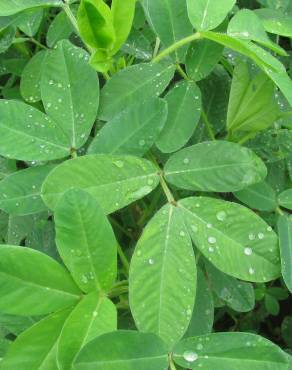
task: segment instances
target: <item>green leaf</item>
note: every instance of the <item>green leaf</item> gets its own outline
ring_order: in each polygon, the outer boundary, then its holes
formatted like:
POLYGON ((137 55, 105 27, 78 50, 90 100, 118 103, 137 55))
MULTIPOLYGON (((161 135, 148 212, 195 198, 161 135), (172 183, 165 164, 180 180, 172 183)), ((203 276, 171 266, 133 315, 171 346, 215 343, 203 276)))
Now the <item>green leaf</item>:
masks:
POLYGON ((0 100, 0 154, 6 157, 21 160, 31 161, 40 160, 51 160, 61 158, 68 156, 70 152, 68 140, 61 129, 48 117, 44 114, 36 109, 24 103, 16 101, 0 100))
POLYGON ((160 338, 153 334, 134 332, 136 331, 116 331, 116 332, 105 334, 95 339, 89 343, 83 348, 74 365, 74 370, 128 370, 132 369, 147 370, 166 370, 168 366, 167 348, 160 338))
POLYGON ((32 37, 36 34, 40 27, 41 23, 43 19, 43 9, 33 9, 25 12, 21 14, 20 20, 17 23, 18 28, 23 32, 30 37, 32 37))
POLYGON ((197 287, 195 303, 191 320, 188 328, 184 336, 184 337, 188 337, 206 334, 210 333, 212 330, 214 319, 214 305, 212 293, 202 270, 199 267, 197 270, 197 287))
POLYGON ((188 12, 189 18, 192 24, 197 30, 201 31, 205 31, 214 29, 222 23, 230 10, 232 9, 236 2, 236 0, 223 0, 219 2, 216 0, 196 0, 198 1, 191 0, 187 0, 188 12))
POLYGON ((60 12, 60 14, 59 12, 51 23, 48 29, 46 36, 46 40, 47 46, 51 48, 55 46, 57 42, 63 39, 67 39, 74 31, 72 24, 64 11, 60 12))
POLYGON ((276 298, 275 298, 271 295, 270 294, 266 294, 265 297, 264 302, 266 310, 267 310, 268 314, 276 316, 279 314, 280 310, 280 306, 276 298))
POLYGON ((248 333, 215 333, 209 335, 198 337, 188 338, 179 343, 174 350, 174 360, 181 366, 195 369, 200 365, 210 369, 239 370, 245 370, 251 368, 255 370, 287 370, 287 355, 277 346, 268 340, 260 336, 248 333))
POLYGON ((84 346, 93 339, 107 332, 113 331, 117 329, 117 312, 113 303, 107 298, 95 292, 85 296, 70 314, 63 327, 60 336, 57 347, 57 357, 60 370, 71 370, 74 360, 84 346))
POLYGON ((261 181, 266 177, 267 171, 263 162, 249 149, 227 141, 218 141, 214 142, 204 142, 181 150, 171 156, 165 166, 164 172, 166 180, 177 187, 190 190, 194 190, 222 192, 237 191, 261 181))
POLYGON ((142 63, 140 64, 131 66, 124 69, 114 75, 105 85, 102 89, 99 114, 99 118, 102 120, 108 121, 128 107, 138 102, 142 102, 152 96, 159 96, 165 89, 174 75, 174 66, 163 63, 150 64, 142 63))
POLYGON ((292 216, 283 215, 279 217, 278 222, 278 229, 279 241, 281 260, 282 271, 282 275, 286 285, 290 292, 292 292, 292 216))
POLYGON ((192 244, 182 217, 180 210, 173 206, 168 204, 161 209, 151 220, 145 229, 137 245, 131 262, 130 273, 130 307, 137 326, 140 331, 154 333, 161 337, 170 348, 183 336, 189 324, 194 304, 196 287, 196 264, 192 244))
POLYGON ((64 194, 58 203, 54 214, 56 233, 56 242, 58 250, 65 264, 70 271, 74 279, 80 288, 86 293, 98 290, 109 290, 112 286, 116 278, 117 270, 117 243, 113 231, 109 222, 98 204, 92 196, 83 190, 75 189, 71 189, 64 194))
POLYGON ((138 156, 142 156, 151 148, 161 131, 167 118, 167 105, 165 101, 159 98, 155 97, 138 103, 127 108, 122 112, 114 117, 112 120, 105 124, 92 141, 88 150, 89 154, 101 153, 116 154, 130 154, 138 156))
POLYGON ((199 120, 201 113, 201 94, 200 90, 194 82, 181 81, 175 85, 168 93, 165 98, 168 105, 168 116, 164 127, 161 134, 156 142, 156 144, 160 151, 167 153, 176 151, 186 144, 193 134, 199 120))
MULTIPOLYGON (((189 21, 187 12, 186 1, 184 0, 145 0, 143 5, 150 24, 161 41, 164 47, 167 47, 188 36, 192 33, 192 27, 189 21)), ((183 62, 187 51, 187 45, 174 51, 175 60, 178 62, 183 62)))
POLYGON ((54 370, 58 368, 55 359, 55 349, 64 323, 67 317, 70 313, 71 309, 67 309, 56 313, 52 314, 34 325, 18 336, 11 346, 7 354, 1 363, 1 368, 8 370, 14 370, 18 369, 25 370, 54 370))
POLYGON ((28 168, 14 173, 8 176, 0 182, 0 208, 6 212, 13 215, 25 215, 37 213, 47 209, 40 196, 40 191, 43 181, 54 167, 54 165, 46 165, 44 166, 40 166, 28 168))
POLYGON ((116 37, 113 49, 110 53, 112 55, 116 53, 121 47, 127 39, 131 29, 134 17, 135 10, 136 0, 112 0, 111 6, 111 10, 113 22, 113 25, 116 37))
POLYGON ((277 201, 276 194, 273 188, 266 182, 263 182, 256 184, 249 187, 240 191, 234 193, 235 197, 245 204, 251 208, 256 209, 262 211, 267 211, 269 212, 275 210, 277 206, 277 201))
POLYGON ((61 7, 64 3, 60 0, 24 0, 26 1, 20 0, 1 0, 0 16, 9 16, 17 13, 27 9, 38 7, 61 7))
POLYGON ((77 158, 63 163, 55 168, 46 179, 43 185, 42 191, 42 195, 45 202, 50 208, 54 208, 65 191, 73 187, 77 187, 88 191, 98 202, 104 211, 108 214, 129 204, 143 197, 152 191, 159 184, 159 178, 156 167, 153 164, 146 160, 130 156, 98 155, 91 155, 77 158), (107 193, 105 197, 105 189, 107 193))
POLYGON ((6 52, 8 48, 9 49, 13 42, 16 33, 16 29, 14 26, 10 26, 1 31, 0 32, 0 54, 6 52))
POLYGON ((206 258, 220 270, 236 278, 253 282, 264 282, 272 280, 278 277, 280 272, 278 241, 277 236, 270 226, 267 225, 259 216, 248 209, 238 204, 205 197, 193 197, 179 201, 179 205, 184 213, 185 221, 187 222, 192 239, 199 250, 203 253, 206 258))
POLYGON ((112 49, 116 38, 113 22, 113 17, 110 9, 108 5, 102 0, 82 0, 78 9, 77 19, 78 23, 78 27, 82 38, 85 42, 87 44, 93 48, 98 49, 112 49))
POLYGON ((44 254, 28 248, 5 245, 0 245, 0 292, 1 296, 0 309, 3 313, 22 315, 40 315, 52 312, 74 304, 78 301, 80 292, 67 271, 59 264, 54 260, 44 254), (21 302, 21 305, 16 303, 21 302))
POLYGON ((20 86, 20 91, 23 98, 28 102, 32 103, 37 102, 41 100, 41 96, 40 83, 43 66, 45 59, 46 55, 46 51, 40 51, 34 55, 26 65, 23 70, 21 77, 20 86))
POLYGON ((292 210, 292 189, 288 189, 284 191, 279 194, 278 199, 279 205, 284 207, 290 210, 292 210))
POLYGON ((278 10, 274 9, 256 9, 255 12, 259 17, 261 20, 263 25, 267 32, 288 37, 292 37, 292 19, 291 15, 285 14, 278 10))
POLYGON ((58 43, 56 48, 47 54, 41 80, 41 93, 43 102, 47 113, 63 130, 68 137, 72 148, 79 148, 85 143, 90 133, 93 124, 96 118, 99 100, 99 84, 97 74, 87 63, 88 55, 83 49, 75 47, 67 40, 63 40, 58 43))
POLYGON ((223 50, 224 49, 222 45, 206 39, 197 41, 191 44, 188 50, 186 61, 186 68, 188 76, 197 81, 201 80, 208 76, 212 71, 221 58, 223 50))
POLYGON ((213 290, 219 298, 225 302, 229 307, 238 312, 246 312, 250 311, 254 308, 255 304, 255 299, 254 290, 252 284, 246 282, 240 281, 223 273, 217 269, 211 264, 206 264, 209 282, 213 290))

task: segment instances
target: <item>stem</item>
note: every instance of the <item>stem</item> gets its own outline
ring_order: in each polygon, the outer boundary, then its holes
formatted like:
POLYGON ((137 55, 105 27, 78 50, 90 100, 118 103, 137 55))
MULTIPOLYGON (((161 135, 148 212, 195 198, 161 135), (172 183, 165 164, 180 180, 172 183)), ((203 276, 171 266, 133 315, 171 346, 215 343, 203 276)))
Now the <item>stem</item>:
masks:
POLYGON ((160 47, 160 40, 157 36, 156 41, 153 53, 153 57, 154 59, 157 55, 160 47))
POLYGON ((206 114, 204 110, 202 110, 201 114, 208 133, 210 137, 213 141, 216 141, 216 138, 212 128, 211 123, 210 123, 206 114))
POLYGON ((190 81, 191 80, 187 75, 180 65, 181 64, 176 64, 176 68, 178 72, 186 81, 190 81))
POLYGON ((36 45, 40 48, 47 50, 50 48, 48 48, 42 44, 37 40, 32 37, 28 39, 28 40, 36 45))
POLYGON ((174 363, 172 357, 171 359, 171 355, 169 355, 169 364, 170 370, 177 370, 177 369, 174 363))
POLYGON ((127 275, 129 274, 129 271, 130 265, 127 258, 124 253, 120 245, 119 244, 118 242, 117 244, 117 248, 118 254, 120 258, 124 268, 127 275))
POLYGON ((277 206, 276 211, 279 215, 284 216, 285 214, 279 206, 278 208, 277 206))
POLYGON ((152 60, 153 63, 157 63, 158 62, 176 50, 181 47, 195 40, 201 39, 202 37, 202 35, 198 32, 194 34, 193 34, 178 41, 167 48, 165 49, 155 57, 152 60))
POLYGON ((174 199, 173 195, 168 187, 167 183, 165 181, 162 173, 159 174, 160 178, 160 184, 167 198, 168 202, 173 204, 175 203, 175 199, 174 199))

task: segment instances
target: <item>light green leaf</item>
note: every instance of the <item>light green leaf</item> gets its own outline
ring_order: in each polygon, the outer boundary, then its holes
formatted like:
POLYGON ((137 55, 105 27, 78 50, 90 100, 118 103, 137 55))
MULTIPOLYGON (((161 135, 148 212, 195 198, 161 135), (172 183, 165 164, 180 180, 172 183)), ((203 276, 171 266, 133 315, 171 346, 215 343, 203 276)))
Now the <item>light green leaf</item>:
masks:
POLYGON ((0 245, 0 292, 1 296, 0 311, 8 314, 25 315, 40 315, 52 312, 74 304, 78 301, 80 292, 67 271, 59 264, 54 260, 46 255, 31 249, 23 247, 4 245, 0 245), (16 303, 21 302, 21 305, 16 303))
POLYGON ((292 216, 283 215, 279 217, 278 222, 278 228, 279 240, 282 268, 282 275, 286 285, 292 293, 292 216))
POLYGON ((146 160, 130 156, 98 155, 90 155, 67 161, 56 167, 47 178, 42 189, 42 195, 45 202, 50 208, 54 208, 65 191, 73 187, 81 188, 89 192, 98 202, 104 211, 108 214, 129 204, 145 196, 149 193, 158 185, 159 179, 157 169, 153 164, 146 160), (105 197, 105 189, 107 193, 105 197))
POLYGON ((160 151, 167 153, 176 151, 185 145, 193 134, 199 120, 201 113, 201 94, 200 90, 194 82, 183 81, 176 84, 168 93, 165 98, 168 105, 168 116, 164 127, 161 134, 156 142, 156 144, 160 151))
POLYGON ((21 14, 20 20, 17 23, 18 28, 23 32, 30 37, 33 37, 37 32, 38 31, 42 21, 43 17, 43 9, 33 9, 25 12, 21 14))
POLYGON ((46 40, 47 46, 51 48, 55 46, 57 42, 63 39, 67 39, 74 31, 72 24, 64 11, 60 12, 60 14, 59 12, 51 23, 48 29, 46 36, 46 40))
POLYGON ((9 16, 17 13, 27 9, 38 7, 50 7, 54 6, 57 7, 61 7, 63 4, 62 0, 24 0, 26 1, 20 0, 1 0, 0 16, 9 16))
POLYGON ((157 97, 145 100, 129 107, 119 114, 106 124, 103 127, 97 134, 90 145, 88 152, 90 154, 97 153, 120 154, 130 154, 138 156, 142 156, 151 148, 161 131, 167 118, 167 105, 165 101, 157 97))
POLYGON ((8 176, 0 182, 0 208, 6 212, 13 215, 25 215, 37 213, 47 209, 40 196, 40 189, 45 178, 54 167, 54 165, 46 165, 44 166, 40 166, 28 168, 14 173, 8 176))
MULTIPOLYGON (((173 44, 192 33, 192 27, 189 21, 187 12, 186 1, 184 0, 145 0, 143 4, 146 14, 148 17, 150 24, 161 41, 164 47, 167 47, 173 44)), ((187 46, 175 50, 174 54, 176 62, 183 62, 187 51, 187 46)))
POLYGON ((206 77, 211 73, 215 66, 220 60, 224 49, 222 45, 206 39, 197 41, 191 44, 188 50, 186 61, 186 67, 189 78, 190 77, 196 81, 202 80, 206 77))
POLYGON ((259 216, 248 209, 238 204, 205 197, 193 197, 179 201, 179 205, 184 213, 184 218, 188 225, 191 236, 198 249, 203 253, 206 258, 220 270, 231 276, 244 280, 255 282, 264 282, 272 280, 278 277, 280 273, 278 238, 274 231, 259 216))
POLYGON ((107 298, 95 292, 85 296, 70 314, 62 329, 57 348, 57 357, 60 370, 71 370, 74 360, 84 346, 93 339, 107 332, 113 331, 117 329, 117 312, 113 303, 107 298))
POLYGON ((199 337, 188 338, 179 343, 174 350, 174 360, 181 366, 195 369, 200 365, 210 369, 235 370, 233 369, 242 370, 250 369, 259 370, 286 370, 288 365, 287 356, 280 348, 268 340, 260 336, 248 333, 241 333, 216 333, 199 337))
POLYGON ((188 12, 189 18, 192 24, 197 30, 201 31, 205 31, 214 29, 222 23, 230 10, 232 9, 236 2, 236 0, 221 0, 220 2, 217 0, 187 0, 188 12))
POLYGON ((152 219, 146 227, 136 247, 131 263, 129 284, 130 288, 130 305, 132 314, 140 331, 155 333, 165 341, 170 348, 183 336, 189 324, 194 306, 196 287, 196 264, 192 244, 181 214, 177 208, 168 204, 161 209, 152 219))
POLYGON ((116 331, 116 332, 105 334, 93 340, 84 347, 77 359, 73 368, 75 370, 130 370, 134 369, 145 370, 166 370, 168 366, 167 348, 160 338, 153 334, 134 332, 136 331, 116 331))
POLYGON ((88 55, 83 49, 75 47, 67 40, 62 40, 57 44, 57 48, 48 53, 46 58, 41 81, 41 92, 42 98, 46 111, 50 116, 63 130, 68 137, 72 148, 78 148, 85 143, 90 133, 93 124, 96 118, 99 100, 99 84, 97 74, 87 63, 88 55))
POLYGON ((128 67, 115 74, 106 84, 102 89, 99 114, 99 118, 102 120, 108 121, 121 112, 127 107, 138 102, 142 102, 152 96, 159 96, 165 89, 174 75, 174 66, 163 63, 150 64, 142 63, 140 64, 128 67))
POLYGON ((7 354, 1 362, 1 367, 6 370, 14 370, 18 369, 25 370, 55 370, 57 365, 55 359, 55 347, 59 337, 63 325, 67 317, 70 313, 72 309, 67 309, 56 313, 52 314, 34 325, 18 336, 11 346, 7 354))
POLYGON ((250 149, 225 141, 218 141, 214 142, 205 142, 183 149, 171 156, 165 166, 164 172, 166 180, 172 184, 178 187, 189 190, 198 190, 212 192, 226 192, 239 190, 261 181, 266 177, 267 171, 263 162, 250 149))
POLYGON ((212 332, 213 325, 214 319, 214 305, 212 293, 208 284, 205 276, 202 270, 199 267, 197 270, 197 287, 195 303, 191 320, 188 328, 184 336, 184 337, 188 337, 206 334, 212 332))
POLYGON ((291 15, 285 14, 278 10, 274 9, 256 9, 255 11, 261 20, 263 25, 267 32, 288 37, 292 37, 292 19, 291 15))
POLYGON ((225 302, 229 307, 238 312, 246 312, 250 311, 254 308, 255 304, 255 299, 254 290, 252 284, 247 282, 239 281, 235 278, 231 277, 217 269, 211 264, 206 264, 208 276, 208 280, 213 290, 219 298, 225 302))
POLYGON ((247 188, 240 191, 234 193, 235 197, 245 204, 249 206, 250 208, 257 209, 261 211, 273 211, 277 207, 277 203, 276 194, 273 188, 266 182, 260 182, 262 183, 255 184, 247 188))
POLYGON ((51 119, 41 112, 34 108, 21 102, 16 101, 0 100, 0 154, 6 157, 21 160, 31 161, 40 160, 51 160, 65 157, 70 154, 69 143, 67 138, 62 131, 51 119))
POLYGON ((58 250, 65 264, 70 271, 74 279, 80 288, 86 293, 98 290, 109 290, 116 278, 117 268, 117 243, 113 231, 109 222, 98 204, 92 196, 83 190, 77 189, 71 189, 64 194, 58 203, 54 214, 56 233, 56 242, 58 250))
POLYGON ((23 70, 21 77, 20 86, 20 91, 23 98, 28 102, 32 103, 37 102, 41 100, 41 96, 40 83, 43 66, 45 59, 46 55, 46 51, 40 51, 34 55, 26 65, 23 70))
POLYGON ((135 10, 136 0, 112 0, 111 6, 111 10, 113 22, 113 25, 116 37, 114 44, 113 50, 109 53, 112 55, 116 53, 127 39, 131 29, 134 17, 135 10))
POLYGON ((290 210, 292 210, 292 189, 288 189, 280 193, 279 197, 278 195, 278 199, 279 205, 280 205, 290 210))

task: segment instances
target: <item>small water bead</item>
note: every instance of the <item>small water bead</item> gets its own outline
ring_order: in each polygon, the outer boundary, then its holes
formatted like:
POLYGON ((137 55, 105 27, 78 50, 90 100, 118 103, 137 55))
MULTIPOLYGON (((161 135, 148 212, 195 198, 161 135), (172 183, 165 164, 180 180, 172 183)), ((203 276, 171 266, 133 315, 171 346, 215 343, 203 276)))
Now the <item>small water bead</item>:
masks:
POLYGON ((208 242, 211 244, 215 244, 217 240, 215 239, 217 238, 211 236, 209 237, 208 238, 208 242))
POLYGON ((136 253, 136 254, 138 257, 141 256, 141 250, 138 250, 136 253))
POLYGON ((248 237, 250 238, 248 239, 252 241, 253 240, 255 240, 256 236, 252 233, 250 233, 248 237))
POLYGON ((225 212, 223 211, 219 211, 216 215, 217 220, 222 221, 224 221, 226 218, 227 217, 225 212))
POLYGON ((260 240, 264 239, 264 234, 262 233, 258 233, 258 237, 260 240))
POLYGON ((95 311, 93 313, 93 317, 97 317, 98 313, 99 312, 95 311))
POLYGON ((188 362, 193 362, 197 360, 198 358, 198 354, 192 351, 185 351, 183 354, 183 358, 188 362))
POLYGON ((212 224, 208 223, 207 226, 207 228, 210 228, 208 229, 212 228, 212 224))
POLYGON ((196 346, 197 350, 202 350, 203 349, 203 345, 200 343, 196 346))
POLYGON ((185 236, 185 232, 184 231, 180 231, 180 236, 184 237, 185 236))
POLYGON ((54 81, 53 80, 49 80, 49 85, 53 85, 54 83, 54 81))
POLYGON ((114 165, 119 168, 122 168, 124 166, 124 162, 119 160, 118 160, 114 162, 114 165))
POLYGON ((62 98, 59 98, 58 101, 60 103, 62 103, 62 98))
POLYGON ((153 185, 154 181, 153 179, 148 179, 147 184, 149 185, 153 185))
POLYGON ((271 226, 268 226, 267 229, 268 232, 271 232, 273 230, 271 226))
POLYGON ((208 248, 209 252, 212 252, 210 253, 214 252, 214 248, 213 247, 210 247, 208 248))
POLYGON ((252 255, 253 252, 251 248, 250 247, 246 247, 244 250, 244 254, 248 256, 252 255))
POLYGON ((196 233, 198 231, 198 227, 195 225, 191 225, 191 228, 194 233, 196 233))
POLYGON ((249 269, 249 274, 252 275, 256 272, 255 271, 251 266, 249 269))
POLYGON ((140 141, 139 139, 139 144, 140 146, 144 146, 145 144, 145 140, 141 139, 140 141))
POLYGON ((184 158, 183 162, 184 164, 188 164, 190 162, 188 158, 184 158))
POLYGON ((149 264, 152 265, 154 264, 154 261, 151 257, 148 261, 149 264))

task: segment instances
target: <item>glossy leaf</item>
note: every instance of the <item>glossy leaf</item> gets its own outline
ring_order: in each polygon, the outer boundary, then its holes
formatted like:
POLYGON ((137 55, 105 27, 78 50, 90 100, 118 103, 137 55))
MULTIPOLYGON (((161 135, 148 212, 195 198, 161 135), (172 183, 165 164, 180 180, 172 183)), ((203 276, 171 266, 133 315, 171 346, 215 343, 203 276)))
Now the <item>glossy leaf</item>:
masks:
POLYGON ((21 369, 24 370, 50 370, 57 369, 57 364, 55 358, 55 349, 64 323, 67 317, 70 313, 71 309, 67 309, 56 313, 52 314, 34 325, 17 337, 17 338, 13 343, 3 361, 1 361, 1 368, 9 370, 21 369))
POLYGON ((72 45, 69 41, 63 40, 58 43, 56 48, 47 55, 42 75, 41 86, 41 93, 43 102, 47 113, 63 130, 69 139, 72 148, 78 148, 84 144, 90 133, 93 124, 96 118, 99 100, 99 82, 95 71, 87 63, 88 56, 85 51, 72 45))
POLYGON ((292 208, 292 189, 288 189, 280 193, 280 195, 278 197, 278 201, 280 205, 286 208, 291 210, 292 208))
POLYGON ((161 134, 156 142, 156 144, 160 151, 167 153, 176 151, 186 144, 193 134, 199 120, 201 113, 201 94, 200 90, 194 82, 189 82, 183 81, 176 84, 168 93, 165 98, 168 105, 168 116, 164 127, 161 134))
POLYGON ((130 156, 98 155, 93 155, 89 156, 85 156, 65 162, 55 168, 46 179, 42 189, 42 195, 45 202, 50 208, 54 208, 65 191, 73 187, 77 187, 86 190, 98 201, 102 208, 106 213, 110 213, 127 205, 143 197, 149 193, 157 186, 159 179, 156 168, 153 164, 146 160, 130 156), (106 188, 107 196, 103 196, 106 188))
POLYGON ((290 216, 284 215, 279 217, 278 224, 279 243, 280 249, 282 268, 282 275, 286 285, 292 293, 292 217, 290 216))
POLYGON ((0 310, 5 313, 23 315, 38 315, 45 314, 73 305, 78 301, 80 292, 67 271, 57 262, 46 255, 28 248, 5 245, 0 246, 0 278, 1 282, 0 293, 2 298, 0 304, 0 310), (21 305, 16 304, 21 300, 21 305))
POLYGON ((194 306, 196 282, 196 264, 191 241, 180 212, 177 208, 171 205, 166 205, 151 219, 137 245, 131 262, 130 275, 130 307, 137 326, 140 331, 156 333, 171 347, 182 337, 189 324, 194 306))
POLYGON ((78 356, 74 366, 74 370, 117 370, 130 370, 134 369, 145 370, 166 370, 168 366, 167 350, 163 342, 158 337, 153 334, 134 332, 136 331, 116 331, 116 332, 105 334, 95 339, 86 345, 78 356))
POLYGON ((264 282, 272 280, 278 277, 280 272, 278 241, 277 235, 259 216, 248 209, 238 204, 205 197, 193 197, 179 201, 179 205, 184 213, 185 221, 187 222, 192 239, 199 250, 203 253, 206 258, 220 270, 234 277, 244 280, 255 282, 264 282))
POLYGON ((110 290, 115 279, 117 271, 117 255, 116 240, 110 224, 95 199, 88 193, 83 190, 76 189, 72 189, 67 191, 57 204, 54 215, 56 231, 56 242, 58 250, 65 264, 70 271, 74 279, 80 288, 85 292, 89 292, 99 290, 110 290))
POLYGON ((191 0, 187 0, 188 12, 189 18, 192 24, 197 30, 201 31, 205 31, 214 29, 222 23, 230 10, 232 9, 236 2, 236 0, 223 0, 219 2, 215 0, 196 0, 198 1, 191 0))
POLYGON ((62 130, 49 118, 45 114, 30 106, 20 102, 16 101, 0 100, 0 154, 6 157, 21 160, 33 161, 38 160, 51 160, 65 157, 70 154, 69 143, 62 130))
POLYGON ((89 342, 95 338, 107 332, 113 331, 117 329, 117 312, 113 303, 107 298, 95 292, 85 296, 69 315, 62 329, 57 348, 57 357, 60 370, 68 370, 72 369, 72 364, 82 348, 89 342))
POLYGON ((54 167, 54 165, 49 165, 45 166, 40 166, 28 168, 14 173, 8 176, 0 182, 0 208, 6 212, 13 215, 24 215, 37 213, 46 210, 47 208, 42 200, 40 196, 40 190, 43 182, 49 173, 54 167))
POLYGON ((240 146, 236 144, 224 141, 218 141, 214 142, 205 142, 183 149, 171 156, 166 164, 164 169, 166 180, 172 184, 183 189, 207 191, 226 192, 239 190, 261 181, 266 177, 267 171, 263 162, 249 149, 240 146))
POLYGON ((102 89, 99 114, 99 118, 106 121, 110 120, 116 115, 123 111, 125 108, 137 103, 137 101, 142 102, 152 96, 159 96, 166 88, 173 76, 174 72, 174 67, 171 65, 162 63, 152 64, 143 64, 131 66, 124 69, 113 76, 102 89))
POLYGON ((97 134, 90 145, 88 152, 90 154, 100 153, 117 154, 130 154, 138 156, 142 156, 151 148, 164 126, 166 120, 168 111, 166 102, 158 98, 151 98, 131 106, 120 113, 107 123, 103 127, 97 134))
POLYGON ((185 339, 177 345, 174 351, 174 356, 175 362, 184 367, 194 369, 201 365, 211 369, 234 370, 234 368, 241 370, 245 370, 252 367, 255 370, 287 370, 287 355, 277 346, 268 340, 260 336, 248 333, 215 333, 206 336, 189 338, 185 339))
POLYGON ((38 7, 50 7, 54 6, 59 7, 63 4, 61 0, 25 0, 27 1, 19 0, 1 0, 1 3, 0 16, 9 16, 17 13, 27 9, 38 7))
MULTIPOLYGON (((189 21, 187 12, 186 1, 184 0, 144 0, 144 7, 150 23, 156 34, 161 41, 164 47, 167 47, 173 44, 192 33, 192 27, 189 21)), ((187 45, 174 51, 174 55, 177 62, 184 61, 187 49, 187 45)))

